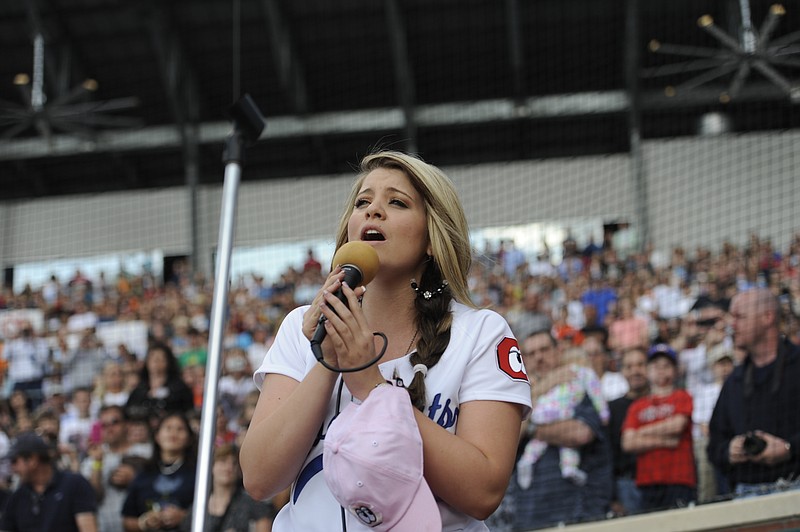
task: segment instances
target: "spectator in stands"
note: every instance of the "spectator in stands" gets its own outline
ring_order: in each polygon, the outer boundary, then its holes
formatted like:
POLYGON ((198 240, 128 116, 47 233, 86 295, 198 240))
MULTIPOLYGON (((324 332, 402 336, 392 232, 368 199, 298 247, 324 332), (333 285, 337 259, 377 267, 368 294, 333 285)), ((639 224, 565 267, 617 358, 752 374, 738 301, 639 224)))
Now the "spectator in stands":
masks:
POLYGON ((517 338, 524 338, 537 331, 548 330, 552 327, 552 320, 545 310, 543 302, 543 296, 539 287, 534 285, 530 285, 525 293, 521 308, 516 308, 507 312, 507 318, 512 330, 517 338))
POLYGON ((679 351, 679 365, 680 371, 684 377, 686 390, 696 399, 704 387, 714 382, 714 375, 708 355, 716 346, 720 345, 727 349, 732 348, 732 340, 726 336, 726 327, 725 312, 722 308, 715 305, 706 305, 688 314, 686 321, 686 330, 690 336, 686 338, 687 347, 679 351))
POLYGON ((257 390, 252 378, 253 370, 250 365, 244 350, 239 348, 231 348, 224 351, 222 370, 222 375, 219 380, 218 388, 220 399, 220 403, 224 406, 229 417, 234 417, 243 407, 246 396, 251 392, 257 390))
MULTIPOLYGON (((612 479, 611 474, 611 456, 607 434, 599 413, 587 395, 577 407, 573 419, 540 425, 528 422, 524 429, 528 437, 545 441, 549 445, 541 458, 534 465, 532 483, 528 489, 518 488, 513 493, 516 507, 514 513, 514 529, 522 530, 554 524, 576 522, 602 517, 606 513, 610 500, 612 479), (586 483, 580 486, 561 475, 559 447, 569 447, 579 451, 581 468, 586 474, 586 483)), ((560 366, 555 340, 548 331, 539 331, 524 339, 521 348, 526 368, 533 379, 532 392, 533 403, 554 386, 569 382, 577 377, 568 366, 560 366)))
POLYGON ((109 357, 93 329, 87 329, 82 332, 79 344, 76 349, 68 351, 66 357, 61 360, 62 383, 68 393, 80 388, 93 388, 97 375, 101 373, 103 366, 109 357))
POLYGON ((126 411, 130 417, 157 417, 165 412, 179 411, 186 412, 194 408, 194 401, 192 391, 183 380, 180 373, 177 360, 168 346, 161 344, 155 344, 148 349, 143 367, 140 374, 140 381, 137 387, 132 391, 126 404, 126 411))
POLYGON ((669 270, 663 270, 658 273, 656 286, 653 289, 653 296, 655 300, 658 316, 665 319, 676 318, 684 316, 694 302, 694 299, 690 299, 686 297, 681 287, 681 280, 679 276, 673 278, 670 274, 669 270))
POLYGON ((591 277, 589 289, 584 292, 581 298, 585 311, 587 306, 591 306, 595 311, 594 320, 590 321, 589 316, 587 316, 587 325, 607 326, 606 319, 614 304, 617 300, 617 296, 615 291, 610 285, 609 280, 605 277, 597 278, 591 277))
POLYGON ((52 273, 48 281, 44 283, 41 290, 44 303, 49 307, 55 306, 62 289, 59 281, 55 274, 52 273))
POLYGON ((617 302, 615 315, 608 327, 609 333, 608 346, 613 352, 620 353, 635 347, 641 347, 649 345, 649 323, 643 318, 634 314, 634 310, 635 306, 633 300, 629 297, 624 297, 617 302))
MULTIPOLYGON (((585 351, 578 347, 570 347, 562 352, 560 364, 568 367, 574 374, 574 378, 567 382, 554 386, 538 397, 531 414, 531 421, 535 426, 574 419, 575 409, 588 397, 604 425, 608 422, 608 405, 603 397, 600 381, 590 366, 589 358, 585 351)), ((523 454, 516 464, 517 480, 521 488, 526 489, 531 485, 534 466, 548 448, 547 443, 534 437, 526 444, 523 454)), ((559 460, 562 476, 580 487, 586 483, 587 475, 580 467, 580 452, 570 447, 560 447, 559 452, 559 460)))
POLYGON ((266 325, 259 324, 252 330, 252 341, 250 345, 247 349, 247 355, 250 367, 255 368, 260 367, 273 340, 272 333, 272 328, 266 325))
POLYGON ((303 272, 309 271, 321 273, 322 267, 321 263, 315 258, 313 249, 308 247, 306 254, 306 259, 303 265, 303 272))
POLYGON ((10 382, 10 386, 13 391, 24 391, 31 402, 31 408, 35 409, 43 400, 42 391, 46 368, 49 361, 50 351, 46 340, 37 336, 30 322, 23 322, 17 336, 5 344, 2 354, 8 368, 8 373, 7 377, 10 382))
POLYGON ((708 363, 712 370, 715 379, 712 383, 699 386, 693 395, 694 405, 692 418, 693 424, 693 438, 695 458, 697 465, 698 487, 698 502, 710 502, 716 495, 725 495, 728 491, 727 483, 724 478, 708 460, 706 450, 708 443, 708 425, 715 405, 724 382, 732 372, 734 368, 734 360, 733 349, 724 343, 720 343, 711 348, 707 354, 708 363))
POLYGON ((709 425, 710 439, 708 449, 709 460, 727 474, 732 487, 737 495, 767 493, 781 488, 781 481, 795 480, 800 474, 800 416, 796 410, 800 401, 800 349, 779 334, 780 318, 777 298, 766 288, 754 288, 738 294, 732 299, 731 308, 735 345, 746 350, 747 355, 743 363, 735 369, 723 386, 709 425))
POLYGON ((506 241, 501 241, 502 257, 502 263, 504 272, 507 278, 514 279, 517 275, 520 268, 526 265, 526 258, 524 252, 516 246, 513 238, 506 241))
POLYGON ((59 441, 61 417, 53 411, 48 409, 40 409, 36 415, 34 424, 31 430, 34 431, 48 443, 54 451, 54 463, 57 469, 62 470, 67 470, 75 472, 79 470, 79 461, 78 452, 76 446, 62 443, 59 441))
POLYGON ((582 345, 588 356, 592 367, 600 380, 603 396, 606 401, 611 401, 624 395, 628 390, 628 383, 623 375, 615 371, 610 371, 611 356, 603 344, 600 335, 591 335, 586 337, 582 345))
POLYGON ((68 281, 67 285, 70 298, 74 301, 80 301, 86 303, 91 302, 92 292, 92 283, 90 279, 84 275, 80 268, 77 268, 72 278, 68 281))
POLYGON ((12 428, 15 433, 24 432, 31 429, 34 415, 34 404, 28 393, 24 389, 19 389, 12 392, 8 400, 9 408, 10 420, 12 424, 12 428))
POLYGON ((628 390, 623 396, 609 402, 610 419, 608 427, 613 456, 614 486, 611 508, 616 515, 627 515, 638 513, 641 509, 641 494, 636 484, 636 455, 622 450, 622 427, 631 403, 649 394, 649 384, 646 371, 647 359, 646 353, 642 347, 636 347, 622 353, 621 362, 621 373, 627 382, 628 390))
POLYGON ((207 362, 207 338, 200 330, 193 328, 189 328, 188 333, 189 344, 187 349, 179 356, 179 364, 182 369, 191 366, 205 366, 207 362))
POLYGON ((546 249, 538 253, 535 260, 529 263, 528 273, 533 277, 551 277, 555 276, 557 270, 550 261, 550 256, 546 249))
POLYGON ((11 495, 0 519, 0 531, 17 532, 34 530, 68 532, 97 532, 96 508, 96 495, 90 484, 80 474, 57 470, 53 463, 52 447, 39 436, 30 432, 19 435, 11 447, 8 457, 20 482, 19 487, 11 495))
MULTIPOLYGON (((205 531, 228 530, 238 531, 269 532, 276 512, 271 502, 255 501, 244 491, 237 447, 231 444, 226 444, 215 447, 212 463, 211 491, 208 498, 208 507, 205 522, 205 531)), ((181 525, 180 530, 186 532, 191 530, 192 512, 188 512, 181 525)))
MULTIPOLYGON (((149 417, 132 417, 128 416, 127 429, 128 439, 131 444, 143 444, 152 446, 152 435, 149 417)), ((126 415, 128 414, 126 410, 126 415)))
POLYGON ((79 459, 83 459, 88 450, 92 428, 96 421, 96 414, 99 408, 93 407, 91 388, 78 388, 71 393, 70 399, 66 406, 66 413, 61 416, 59 436, 59 444, 68 446, 76 452, 79 459))
POLYGON ((125 460, 129 457, 137 457, 141 460, 149 459, 152 454, 152 444, 134 443, 128 440, 127 420, 123 408, 116 405, 102 407, 99 416, 101 431, 101 441, 96 441, 91 444, 87 456, 81 464, 81 473, 87 478, 97 494, 99 502, 98 515, 99 530, 103 532, 122 532, 121 508, 127 495, 128 487, 139 470, 136 460, 125 460))
POLYGON ((123 363, 123 370, 124 390, 130 395, 131 392, 138 387, 141 381, 142 368, 144 367, 144 361, 132 361, 130 360, 123 363))
POLYGON ((97 314, 92 310, 90 302, 91 295, 88 295, 86 300, 80 299, 74 302, 73 312, 67 320, 66 327, 69 332, 74 333, 81 333, 87 330, 92 330, 96 327, 99 320, 97 314))
POLYGON ((196 438, 185 415, 178 413, 170 413, 161 418, 154 433, 154 445, 152 457, 132 482, 122 508, 123 530, 127 532, 137 532, 145 530, 176 530, 186 515, 194 500, 196 453, 196 438))
POLYGON ((103 406, 108 405, 114 405, 125 406, 131 391, 125 389, 124 369, 122 362, 112 361, 108 361, 103 367, 102 373, 94 389, 94 396, 98 404, 103 406))
POLYGON ((642 510, 652 510, 684 506, 696 499, 696 477, 691 435, 692 397, 684 390, 676 389, 674 384, 677 374, 677 353, 667 344, 656 344, 648 350, 647 374, 650 386, 650 395, 635 401, 629 408, 622 430, 622 449, 626 452, 637 454, 636 483, 642 495, 642 510))

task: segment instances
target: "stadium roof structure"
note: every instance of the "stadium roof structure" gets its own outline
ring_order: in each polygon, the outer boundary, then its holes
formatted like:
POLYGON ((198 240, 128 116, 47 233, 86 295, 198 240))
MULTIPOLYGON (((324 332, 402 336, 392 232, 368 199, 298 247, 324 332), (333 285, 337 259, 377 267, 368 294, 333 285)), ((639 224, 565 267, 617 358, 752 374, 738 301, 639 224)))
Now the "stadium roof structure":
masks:
POLYGON ((200 184, 222 183, 222 145, 231 128, 224 111, 242 93, 250 94, 268 121, 257 146, 249 149, 244 181, 348 172, 370 147, 382 146, 414 151, 438 165, 447 165, 627 152, 635 139, 696 135, 698 119, 710 113, 723 113, 730 132, 800 128, 800 6, 753 0, 10 0, 0 3, 0 185, 2 200, 186 185, 188 173, 200 184))

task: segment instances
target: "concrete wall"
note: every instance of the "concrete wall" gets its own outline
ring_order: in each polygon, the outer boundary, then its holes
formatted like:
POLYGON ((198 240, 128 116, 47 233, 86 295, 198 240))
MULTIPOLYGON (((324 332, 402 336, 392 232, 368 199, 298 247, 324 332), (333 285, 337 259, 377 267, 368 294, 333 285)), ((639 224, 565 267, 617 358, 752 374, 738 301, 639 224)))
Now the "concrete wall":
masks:
MULTIPOLYGON (((752 230, 782 246, 800 226, 795 210, 800 201, 800 133, 791 132, 703 138, 698 137, 644 143, 643 150, 649 195, 648 205, 652 240, 657 248, 665 249, 678 244, 691 248, 698 245, 716 246, 724 238, 741 243, 752 230)), ((3 266, 62 257, 89 256, 113 252, 161 249, 166 254, 187 254, 190 250, 189 192, 179 188, 0 203, 0 260, 3 266)), ((443 169, 452 177, 462 197, 471 227, 475 228, 534 222, 594 218, 610 219, 621 218, 634 219, 635 209, 630 160, 626 155, 605 156, 451 167, 443 169)), ((352 180, 352 174, 242 184, 239 192, 236 246, 331 238, 352 180)), ((199 243, 208 257, 217 241, 222 186, 202 187, 197 198, 200 211, 199 243)))

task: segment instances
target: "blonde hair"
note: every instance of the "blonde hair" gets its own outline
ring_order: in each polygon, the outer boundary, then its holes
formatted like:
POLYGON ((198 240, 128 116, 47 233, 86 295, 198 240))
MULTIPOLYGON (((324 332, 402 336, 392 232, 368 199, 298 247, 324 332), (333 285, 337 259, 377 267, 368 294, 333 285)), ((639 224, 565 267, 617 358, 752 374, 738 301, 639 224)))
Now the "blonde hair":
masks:
POLYGON ((354 183, 339 223, 336 239, 336 250, 348 241, 347 229, 349 220, 364 180, 371 171, 380 168, 395 169, 403 172, 423 199, 429 238, 433 255, 432 260, 440 270, 443 278, 448 281, 450 290, 455 300, 463 304, 474 307, 469 292, 467 280, 472 258, 472 252, 467 221, 459 198, 452 182, 440 169, 423 161, 416 157, 396 151, 382 151, 365 156, 361 162, 359 175, 354 183))
MULTIPOLYGON (((438 296, 427 300, 421 297, 415 298, 416 322, 419 334, 416 351, 411 354, 409 361, 412 366, 423 364, 428 368, 435 367, 449 343, 452 321, 450 304, 453 299, 460 303, 475 308, 469 293, 467 280, 472 260, 472 253, 466 217, 452 181, 440 170, 416 157, 396 151, 383 151, 364 156, 360 166, 360 173, 353 186, 339 224, 336 240, 336 250, 348 241, 348 223, 354 209, 356 199, 367 175, 374 170, 381 168, 398 170, 404 173, 422 198, 425 210, 427 229, 432 255, 426 262, 424 271, 418 283, 420 290, 436 291, 446 279, 448 288, 438 296)), ((423 372, 415 372, 411 383, 407 386, 413 405, 422 412, 426 403, 426 390, 423 372)))

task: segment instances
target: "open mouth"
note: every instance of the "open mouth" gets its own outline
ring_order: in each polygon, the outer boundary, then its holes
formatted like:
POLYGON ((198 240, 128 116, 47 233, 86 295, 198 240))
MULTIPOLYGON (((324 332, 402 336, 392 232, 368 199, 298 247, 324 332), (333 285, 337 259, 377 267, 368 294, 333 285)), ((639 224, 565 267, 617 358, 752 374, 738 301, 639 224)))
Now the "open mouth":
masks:
POLYGON ((384 241, 385 239, 384 235, 377 230, 373 229, 367 229, 362 235, 362 241, 384 241))

